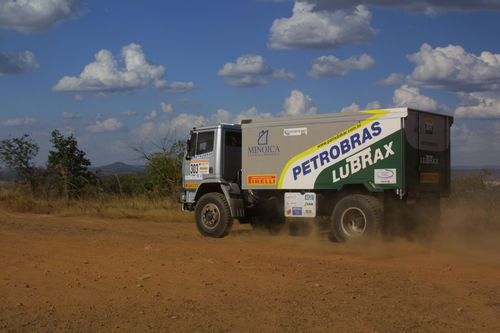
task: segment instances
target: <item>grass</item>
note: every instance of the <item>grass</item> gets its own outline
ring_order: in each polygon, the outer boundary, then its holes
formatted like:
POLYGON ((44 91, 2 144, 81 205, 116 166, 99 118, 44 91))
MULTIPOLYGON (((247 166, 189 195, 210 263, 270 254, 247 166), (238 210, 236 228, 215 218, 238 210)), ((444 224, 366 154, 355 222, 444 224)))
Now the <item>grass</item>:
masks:
MULTIPOLYGON (((74 200, 66 200, 47 196, 33 195, 29 189, 21 185, 14 185, 0 190, 0 207, 6 210, 20 212, 26 212, 64 216, 78 216, 83 215, 114 219, 131 218, 146 219, 159 222, 193 222, 193 213, 181 212, 181 205, 177 203, 177 198, 173 196, 150 196, 146 195, 124 196, 106 194, 88 195, 84 199, 74 200)), ((476 173, 456 176, 452 180, 452 192, 450 198, 442 200, 442 216, 444 221, 455 229, 460 229, 464 232, 473 232, 479 230, 500 230, 500 186, 488 186, 485 182, 486 173, 480 174, 476 173)))
POLYGON ((22 187, 15 186, 0 191, 0 207, 9 211, 22 212, 28 212, 42 214, 51 214, 61 216, 77 216, 84 215, 112 219, 132 218, 145 219, 160 222, 191 222, 193 218, 191 213, 182 212, 181 207, 174 196, 162 197, 148 196, 144 195, 140 196, 99 195, 92 198, 67 200, 60 198, 42 198, 35 196, 22 187))

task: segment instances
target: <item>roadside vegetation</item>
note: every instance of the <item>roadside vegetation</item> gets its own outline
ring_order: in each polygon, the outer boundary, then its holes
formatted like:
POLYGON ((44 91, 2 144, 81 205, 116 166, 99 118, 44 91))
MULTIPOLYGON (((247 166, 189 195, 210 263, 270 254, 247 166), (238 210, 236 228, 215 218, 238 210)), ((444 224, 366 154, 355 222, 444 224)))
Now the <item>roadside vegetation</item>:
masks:
MULTIPOLYGON (((177 192, 181 190, 182 180, 181 164, 185 147, 183 142, 174 142, 165 138, 155 143, 150 142, 154 147, 155 152, 149 152, 142 146, 130 147, 145 163, 144 174, 116 174, 103 177, 88 170, 90 163, 73 136, 65 136, 56 130, 51 133, 51 141, 53 148, 49 153, 46 167, 37 167, 32 162, 39 150, 38 145, 26 134, 18 138, 8 139, 0 141, 0 165, 15 171, 17 176, 16 181, 3 187, 0 191, 0 206, 9 211, 54 214, 66 216, 86 215, 110 218, 145 218, 156 221, 192 221, 192 215, 180 211, 180 206, 177 202, 177 192)), ((491 173, 485 169, 480 172, 460 173, 452 176, 452 191, 449 198, 442 200, 442 218, 445 224, 462 233, 475 233, 479 231, 500 230, 500 186, 490 179, 491 173)))
POLYGON ((50 136, 53 147, 49 152, 46 167, 37 167, 32 162, 39 150, 39 146, 26 134, 18 138, 7 139, 0 141, 0 165, 16 172, 15 182, 4 185, 0 192, 0 206, 9 211, 54 214, 66 216, 87 215, 111 218, 146 218, 158 221, 172 220, 176 221, 185 220, 187 215, 180 211, 176 193, 181 190, 182 182, 181 166, 184 148, 184 143, 179 141, 173 143, 166 139, 160 140, 155 146, 156 152, 150 153, 143 146, 131 147, 145 162, 144 174, 116 174, 99 178, 99 172, 95 173, 88 170, 91 164, 73 136, 65 136, 55 129, 50 136))

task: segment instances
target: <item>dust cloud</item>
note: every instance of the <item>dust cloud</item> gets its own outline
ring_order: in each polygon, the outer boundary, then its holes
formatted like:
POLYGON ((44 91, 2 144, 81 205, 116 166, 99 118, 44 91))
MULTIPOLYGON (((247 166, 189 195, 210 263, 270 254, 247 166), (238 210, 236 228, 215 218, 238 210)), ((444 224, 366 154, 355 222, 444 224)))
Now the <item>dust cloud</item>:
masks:
POLYGON ((429 230, 419 229, 418 233, 407 231, 402 233, 400 228, 396 234, 381 233, 375 237, 355 239, 342 243, 332 241, 328 234, 328 217, 314 219, 288 218, 285 224, 278 233, 271 235, 264 230, 253 230, 249 225, 232 232, 232 236, 250 237, 258 241, 279 246, 291 246, 301 248, 305 250, 320 251, 324 253, 363 256, 370 258, 388 259, 393 258, 430 255, 434 253, 447 254, 466 261, 496 264, 500 265, 500 219, 487 214, 487 207, 477 207, 472 212, 470 207, 454 203, 445 203, 441 209, 441 220, 429 230))

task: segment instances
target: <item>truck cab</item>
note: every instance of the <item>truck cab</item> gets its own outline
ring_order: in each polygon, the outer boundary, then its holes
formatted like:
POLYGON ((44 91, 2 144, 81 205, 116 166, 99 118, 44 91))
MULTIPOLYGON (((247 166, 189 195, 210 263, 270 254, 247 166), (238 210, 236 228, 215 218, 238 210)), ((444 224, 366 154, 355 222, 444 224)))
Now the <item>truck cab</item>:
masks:
POLYGON ((223 193, 226 188, 229 190, 236 188, 241 168, 241 126, 236 124, 219 124, 219 125, 194 128, 190 131, 190 136, 187 142, 187 148, 183 162, 183 185, 184 191, 181 195, 181 201, 183 205, 183 210, 192 210, 196 201, 203 195, 208 192, 213 191, 223 193))

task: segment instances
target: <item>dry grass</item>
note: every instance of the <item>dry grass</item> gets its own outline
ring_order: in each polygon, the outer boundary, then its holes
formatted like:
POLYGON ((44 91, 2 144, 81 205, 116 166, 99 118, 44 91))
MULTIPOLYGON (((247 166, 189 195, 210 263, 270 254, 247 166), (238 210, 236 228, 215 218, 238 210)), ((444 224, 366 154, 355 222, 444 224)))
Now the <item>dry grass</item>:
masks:
MULTIPOLYGON (((105 194, 87 195, 85 199, 67 201, 60 198, 49 198, 52 196, 34 196, 29 189, 20 185, 14 185, 0 190, 0 207, 10 211, 60 215, 61 216, 76 216, 83 215, 114 219, 125 218, 134 218, 145 219, 160 222, 192 222, 194 218, 192 213, 182 212, 181 205, 177 203, 177 198, 173 196, 165 197, 141 195, 135 196, 122 196, 105 194)), ((452 181, 452 194, 450 198, 442 200, 442 221, 453 231, 468 234, 477 232, 500 231, 500 186, 485 186, 482 174, 472 174, 455 177, 452 181)))
POLYGON ((93 216, 112 219, 131 218, 145 219, 160 222, 191 222, 193 218, 191 213, 182 212, 181 205, 177 203, 176 198, 172 197, 150 197, 144 196, 126 197, 103 195, 90 198, 75 200, 66 200, 59 198, 46 199, 33 196, 30 192, 22 188, 16 188, 14 187, 0 191, 0 206, 10 211, 38 213, 41 214, 52 214, 62 216, 78 216, 82 215, 93 216))

